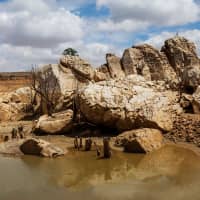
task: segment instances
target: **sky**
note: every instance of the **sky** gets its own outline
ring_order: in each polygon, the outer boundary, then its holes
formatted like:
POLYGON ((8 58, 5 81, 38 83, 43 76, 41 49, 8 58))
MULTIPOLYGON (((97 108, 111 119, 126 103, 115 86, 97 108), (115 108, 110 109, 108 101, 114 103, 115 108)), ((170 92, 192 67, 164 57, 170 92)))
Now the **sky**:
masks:
POLYGON ((32 65, 37 65, 53 63, 58 63, 60 57, 64 49, 71 47, 77 50, 82 58, 86 59, 95 67, 105 63, 105 53, 113 53, 121 57, 125 48, 144 43, 148 43, 160 49, 166 39, 175 36, 177 32, 181 36, 188 38, 196 44, 198 53, 200 54, 200 0, 126 0, 0 0, 0 71, 25 71, 30 69, 32 65))

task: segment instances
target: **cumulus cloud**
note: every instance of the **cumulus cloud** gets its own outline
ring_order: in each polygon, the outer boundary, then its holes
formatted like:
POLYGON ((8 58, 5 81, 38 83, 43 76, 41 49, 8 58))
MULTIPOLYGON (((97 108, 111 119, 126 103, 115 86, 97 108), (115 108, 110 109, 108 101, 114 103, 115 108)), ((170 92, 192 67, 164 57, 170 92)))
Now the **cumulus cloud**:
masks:
POLYGON ((166 26, 173 25, 180 25, 199 20, 200 11, 199 10, 199 4, 194 0, 175 0, 177 1, 171 0, 166 1, 160 0, 132 0, 128 1, 120 0, 116 1, 110 0, 97 0, 97 6, 99 7, 104 6, 108 6, 110 10, 111 14, 111 19, 117 24, 127 20, 132 20, 132 21, 148 23, 150 25, 168 25, 166 26))
POLYGON ((148 22, 144 22, 135 20, 126 19, 122 21, 116 23, 110 19, 106 19, 108 20, 100 21, 99 21, 97 25, 98 25, 98 30, 101 31, 106 31, 104 32, 113 31, 122 31, 127 32, 143 30, 147 28, 149 24, 148 22))
POLYGON ((23 4, 21 0, 14 1, 4 5, 8 12, 2 11, 0 14, 0 30, 1 34, 0 39, 1 42, 19 46, 45 47, 54 47, 60 43, 70 41, 74 41, 79 39, 83 37, 83 21, 81 18, 66 10, 62 9, 53 10, 47 5, 43 2, 39 0, 31 1, 35 3, 30 4, 26 3, 23 4), (39 1, 41 6, 38 10, 35 7, 39 1), (44 9, 43 12, 39 12, 40 9, 44 9), (37 13, 34 12, 36 9, 37 13))
POLYGON ((21 71, 25 71, 31 68, 32 65, 39 64, 55 63, 58 56, 49 48, 33 48, 28 46, 24 47, 20 46, 14 46, 10 44, 1 44, 0 47, 0 71, 16 71, 20 70, 21 71))

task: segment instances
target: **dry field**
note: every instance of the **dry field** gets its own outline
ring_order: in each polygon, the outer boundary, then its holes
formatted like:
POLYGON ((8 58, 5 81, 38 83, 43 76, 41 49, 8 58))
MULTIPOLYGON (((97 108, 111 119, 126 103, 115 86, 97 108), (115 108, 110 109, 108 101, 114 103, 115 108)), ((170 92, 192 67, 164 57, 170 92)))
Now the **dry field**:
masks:
POLYGON ((13 91, 21 87, 25 87, 29 85, 29 80, 27 79, 20 79, 16 80, 0 80, 0 93, 9 92, 13 91))

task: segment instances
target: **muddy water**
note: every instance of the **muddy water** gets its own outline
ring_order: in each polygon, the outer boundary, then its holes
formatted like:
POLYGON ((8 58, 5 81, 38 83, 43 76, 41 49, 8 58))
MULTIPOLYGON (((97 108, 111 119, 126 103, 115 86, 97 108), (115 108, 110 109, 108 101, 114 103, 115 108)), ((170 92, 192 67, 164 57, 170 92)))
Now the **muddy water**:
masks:
POLYGON ((123 200, 182 200, 186 200, 190 199, 195 200, 200 200, 200 159, 194 152, 179 147, 167 146, 157 151, 147 155, 126 154, 119 152, 114 152, 112 160, 104 160, 96 158, 95 152, 72 152, 68 155, 62 158, 54 159, 49 159, 27 156, 20 158, 16 158, 0 157, 0 200, 68 200, 123 200))

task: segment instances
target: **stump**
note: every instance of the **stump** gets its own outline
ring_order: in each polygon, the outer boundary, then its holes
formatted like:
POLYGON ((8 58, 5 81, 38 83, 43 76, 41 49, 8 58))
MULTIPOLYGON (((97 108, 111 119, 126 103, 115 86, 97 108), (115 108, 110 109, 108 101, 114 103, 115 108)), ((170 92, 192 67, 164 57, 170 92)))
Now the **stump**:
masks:
POLYGON ((85 142, 85 151, 90 151, 92 146, 92 141, 89 137, 89 139, 86 139, 85 142))
POLYGON ((109 142, 110 142, 109 138, 104 138, 103 141, 104 156, 104 158, 110 158, 111 156, 111 150, 109 142))
POLYGON ((4 138, 4 142, 7 142, 9 140, 9 136, 6 135, 4 138))
POLYGON ((23 133, 21 133, 19 134, 20 138, 20 139, 24 139, 25 137, 23 133))
POLYGON ((96 143, 95 141, 94 144, 94 145, 96 149, 97 157, 100 157, 101 156, 101 152, 96 143))
POLYGON ((14 128, 13 128, 11 133, 12 137, 12 139, 16 139, 17 137, 17 130, 14 128))
POLYGON ((77 135, 74 140, 74 148, 77 149, 78 147, 78 140, 77 135))
POLYGON ((83 146, 82 141, 82 137, 80 137, 79 149, 80 148, 84 147, 83 146))

